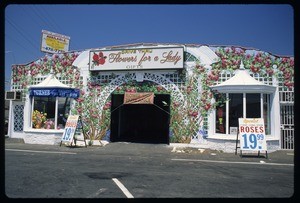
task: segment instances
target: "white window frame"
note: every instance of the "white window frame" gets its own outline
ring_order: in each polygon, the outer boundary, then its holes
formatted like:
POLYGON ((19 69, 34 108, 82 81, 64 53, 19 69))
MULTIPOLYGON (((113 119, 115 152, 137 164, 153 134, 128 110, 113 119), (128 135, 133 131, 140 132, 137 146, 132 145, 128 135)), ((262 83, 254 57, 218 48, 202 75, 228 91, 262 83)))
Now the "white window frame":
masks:
MULTIPOLYGON (((229 102, 228 97, 229 99, 229 94, 234 94, 232 93, 225 93, 227 99, 225 104, 226 106, 226 120, 225 118, 226 125, 226 130, 224 134, 220 133, 216 133, 216 110, 212 111, 212 112, 209 116, 210 125, 209 130, 210 133, 209 134, 208 138, 217 139, 226 139, 230 140, 235 139, 237 135, 231 134, 229 134, 229 102)), ((238 94, 243 94, 243 118, 247 117, 246 116, 246 94, 251 93, 249 92, 245 93, 244 91, 244 93, 240 93, 238 94)), ((262 93, 250 92, 253 93, 260 94, 260 106, 261 104, 260 113, 260 117, 263 118, 263 95, 268 93, 262 93)), ((272 111, 271 107, 272 105, 272 97, 274 96, 273 94, 269 94, 270 96, 270 102, 269 106, 270 116, 270 123, 272 123, 274 122, 271 115, 273 114, 272 111)), ((270 133, 270 134, 266 135, 270 137, 272 133, 272 126, 271 124, 270 133)))
MULTIPOLYGON (((31 117, 34 110, 34 100, 35 96, 31 97, 33 98, 29 98, 31 99, 30 106, 31 104, 30 113, 29 111, 30 116, 29 129, 31 129, 35 131, 37 130, 46 131, 60 131, 64 129, 57 129, 58 110, 58 97, 55 97, 55 124, 54 129, 47 129, 41 128, 43 129, 37 129, 32 127, 32 121, 31 117)), ((75 100, 71 99, 70 102, 70 106, 74 105, 73 104, 73 101, 75 100)), ((71 109, 70 107, 69 115, 70 115, 72 107, 71 109)))

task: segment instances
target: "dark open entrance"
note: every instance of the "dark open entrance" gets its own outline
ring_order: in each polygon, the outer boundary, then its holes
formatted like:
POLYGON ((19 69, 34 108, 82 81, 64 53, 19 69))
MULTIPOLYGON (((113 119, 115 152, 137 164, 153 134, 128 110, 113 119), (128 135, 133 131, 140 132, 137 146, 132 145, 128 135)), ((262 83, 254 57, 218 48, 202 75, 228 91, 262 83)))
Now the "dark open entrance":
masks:
POLYGON ((112 94, 111 117, 111 127, 110 142, 116 142, 121 141, 143 143, 164 143, 169 144, 169 126, 170 118, 169 114, 170 110, 170 94, 156 94, 154 98, 154 104, 127 104, 123 105, 124 94, 112 94))

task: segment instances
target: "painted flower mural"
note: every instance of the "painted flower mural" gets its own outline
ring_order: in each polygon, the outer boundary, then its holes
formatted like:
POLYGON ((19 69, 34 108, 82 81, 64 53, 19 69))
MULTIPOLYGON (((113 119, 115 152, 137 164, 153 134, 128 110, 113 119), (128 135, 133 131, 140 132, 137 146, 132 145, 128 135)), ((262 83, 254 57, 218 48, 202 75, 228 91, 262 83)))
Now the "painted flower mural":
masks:
POLYGON ((68 52, 70 53, 56 54, 49 56, 47 55, 41 59, 37 60, 25 65, 12 65, 12 79, 14 83, 18 83, 23 89, 26 93, 28 89, 28 85, 33 84, 35 78, 39 76, 48 75, 51 71, 57 78, 58 76, 63 79, 68 81, 68 84, 72 84, 73 86, 78 87, 83 84, 78 84, 80 74, 77 67, 72 66, 72 64, 79 54, 79 52, 68 52))

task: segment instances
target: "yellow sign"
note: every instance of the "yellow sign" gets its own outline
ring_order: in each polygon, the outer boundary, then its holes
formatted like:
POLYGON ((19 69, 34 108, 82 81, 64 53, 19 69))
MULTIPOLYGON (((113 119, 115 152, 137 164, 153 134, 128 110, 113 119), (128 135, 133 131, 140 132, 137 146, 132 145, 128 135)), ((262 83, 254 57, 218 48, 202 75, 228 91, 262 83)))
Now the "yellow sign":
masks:
POLYGON ((54 49, 59 50, 64 50, 66 43, 67 42, 63 42, 53 38, 49 36, 46 37, 46 42, 47 46, 48 46, 54 49))
POLYGON ((69 43, 70 37, 55 33, 43 30, 42 33, 42 38, 41 51, 51 53, 58 53, 67 52, 69 49, 69 43))

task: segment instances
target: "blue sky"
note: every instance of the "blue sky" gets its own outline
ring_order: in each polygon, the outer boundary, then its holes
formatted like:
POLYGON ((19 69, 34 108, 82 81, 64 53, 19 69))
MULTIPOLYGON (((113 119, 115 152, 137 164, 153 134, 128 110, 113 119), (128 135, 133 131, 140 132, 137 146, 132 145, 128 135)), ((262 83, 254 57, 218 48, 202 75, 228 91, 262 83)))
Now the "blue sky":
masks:
POLYGON ((170 43, 220 45, 235 45, 245 47, 251 47, 279 55, 294 56, 294 11, 292 6, 288 4, 216 4, 212 5, 206 4, 143 4, 139 5, 131 4, 124 5, 112 4, 78 4, 52 4, 45 5, 39 4, 11 4, 6 7, 4 16, 5 52, 5 81, 10 79, 11 70, 11 64, 25 64, 42 57, 46 54, 40 51, 42 30, 46 30, 70 36, 70 50, 82 50, 92 48, 135 43, 170 43))

